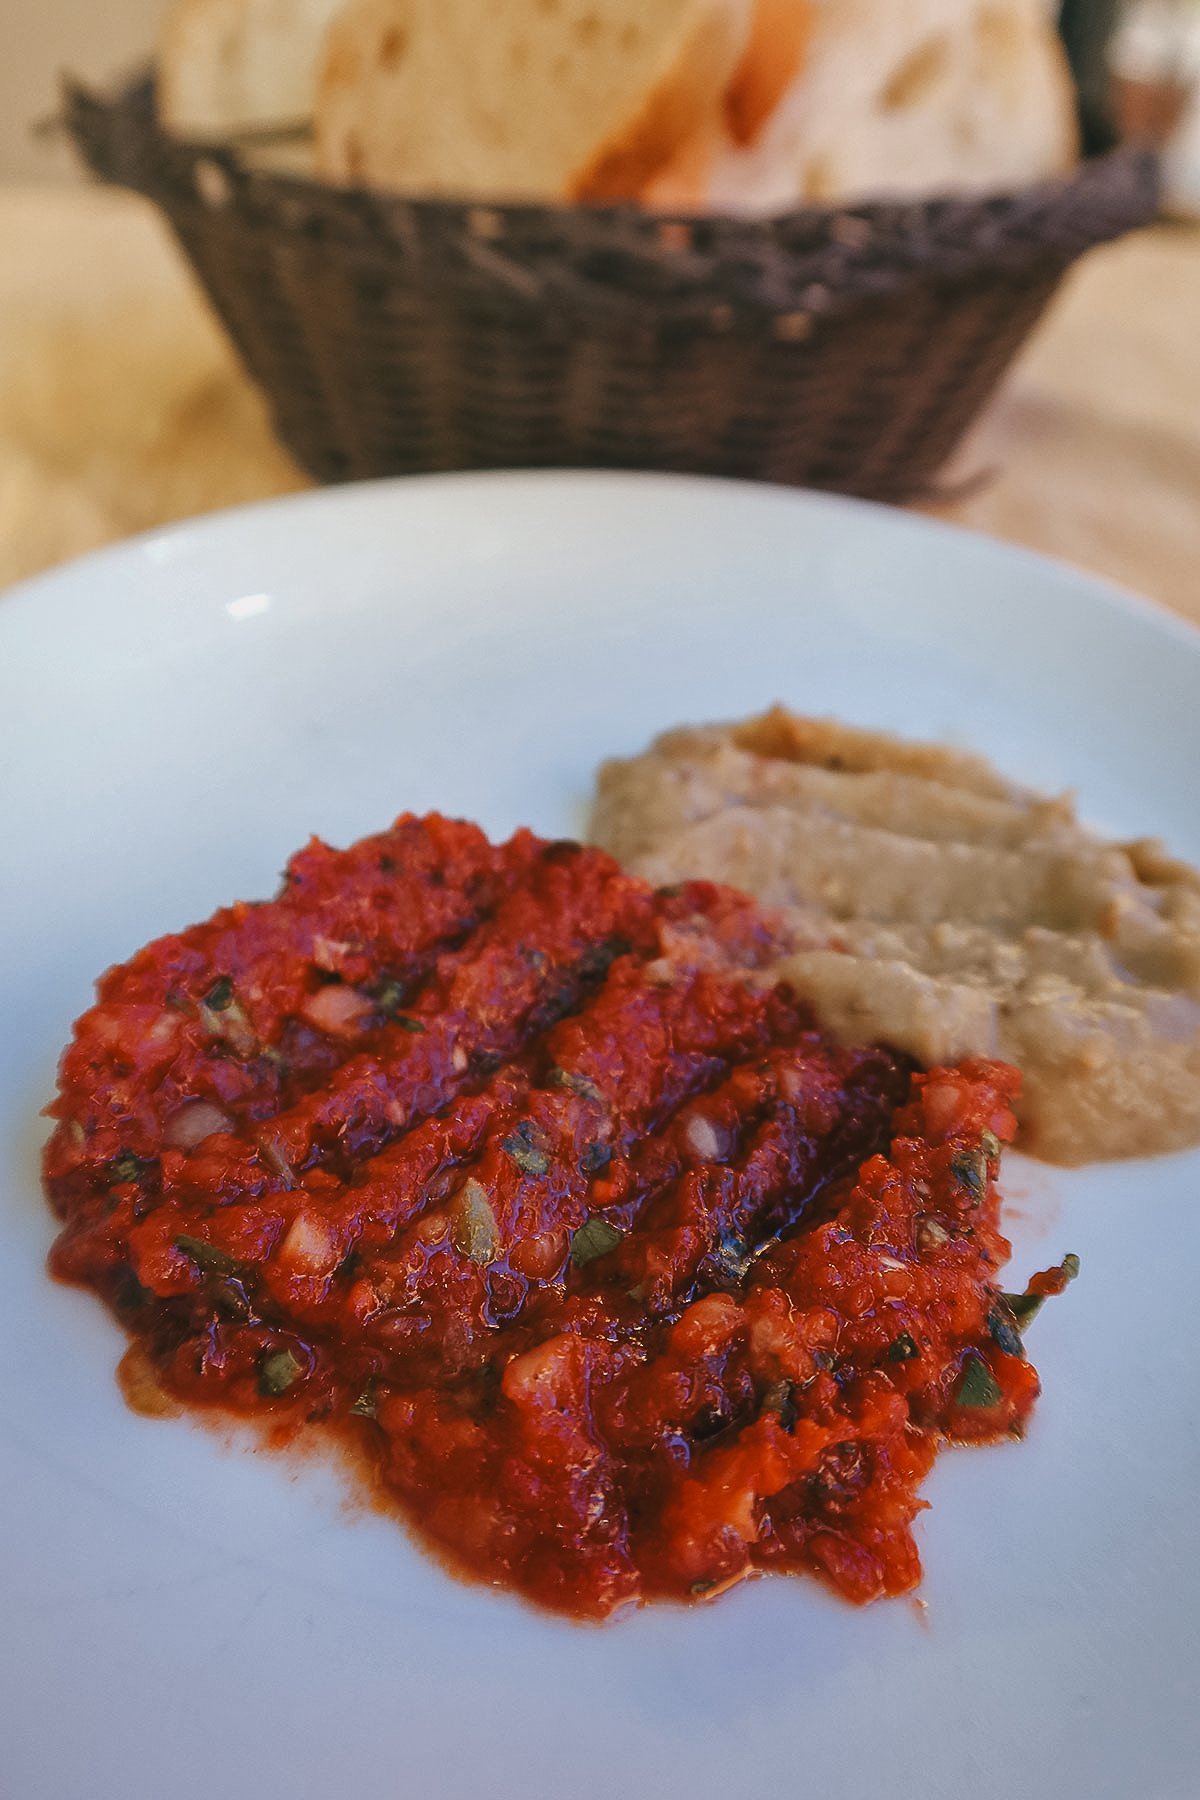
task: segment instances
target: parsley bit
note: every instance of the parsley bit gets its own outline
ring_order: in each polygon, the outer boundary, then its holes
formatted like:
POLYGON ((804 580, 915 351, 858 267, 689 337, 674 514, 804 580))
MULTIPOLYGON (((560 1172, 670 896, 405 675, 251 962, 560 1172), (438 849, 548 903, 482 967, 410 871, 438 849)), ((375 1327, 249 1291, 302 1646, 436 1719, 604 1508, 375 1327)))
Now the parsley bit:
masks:
POLYGON ((523 1173, 534 1176, 544 1176, 550 1170, 550 1157, 533 1140, 533 1125, 526 1119, 518 1125, 513 1135, 503 1141, 502 1148, 523 1173))
POLYGON ((798 1412, 795 1402, 795 1387, 791 1382, 783 1380, 771 1385, 764 1394, 761 1406, 761 1413, 773 1413, 777 1416, 782 1429, 790 1433, 797 1422, 798 1412))
POLYGON ((958 1407, 974 1410, 990 1410, 999 1405, 1003 1397, 1002 1391, 991 1370, 980 1355, 972 1354, 966 1363, 954 1399, 958 1407))
POLYGON ((265 1397, 278 1397, 286 1393, 294 1384, 303 1371, 303 1364, 290 1349, 285 1348, 269 1354, 260 1362, 258 1376, 259 1391, 265 1397))
POLYGON ((1046 1297, 1044 1295, 1026 1294, 1019 1295, 1005 1294, 1002 1299, 1008 1311, 1019 1329, 1030 1323, 1040 1310, 1046 1297))
POLYGON ((1013 1318, 1006 1315, 1006 1311, 998 1307, 989 1312, 987 1319, 989 1334, 1003 1353, 1019 1358, 1024 1358, 1024 1348, 1018 1328, 1013 1318))
POLYGON ((955 1153, 950 1162, 950 1171, 957 1181, 967 1189, 977 1204, 986 1197, 988 1177, 987 1155, 982 1148, 976 1151, 962 1150, 955 1153))
POLYGON ((105 1178, 107 1185, 111 1187, 140 1181, 145 1173, 153 1166, 151 1161, 143 1159, 130 1152, 123 1152, 108 1165, 105 1178))
POLYGON ((406 998, 407 985, 397 978, 385 977, 376 982, 368 991, 369 995, 379 1012, 389 1018, 396 1014, 406 998))
POLYGON ((201 1239, 181 1234, 173 1239, 173 1246, 205 1273, 229 1276, 239 1273, 243 1265, 226 1251, 201 1239))
POLYGON ((734 1280, 740 1281, 744 1279, 758 1253, 758 1247, 748 1245, 733 1232, 724 1233, 711 1254, 722 1272, 734 1280))
POLYGON ((577 1267, 582 1267, 612 1251, 623 1240, 623 1233, 606 1219, 593 1215, 571 1236, 570 1247, 571 1262, 577 1267))
POLYGON ((597 1085, 588 1077, 556 1066, 550 1073, 549 1080, 551 1085, 567 1090, 582 1098, 600 1102, 603 1097, 597 1085))
POLYGON ((598 1142, 593 1142, 585 1147, 580 1159, 580 1169, 587 1176, 598 1174, 607 1168, 612 1159, 613 1152, 609 1147, 598 1142))
MULTIPOLYGON (((1018 1330, 1023 1332, 1027 1325, 1038 1315, 1050 1293, 1028 1293, 1021 1294, 1004 1294, 1000 1296, 1001 1302, 1012 1318, 1018 1330)), ((1078 1276, 1080 1268, 1080 1259, 1075 1253, 1067 1253, 1059 1267, 1063 1288, 1078 1276)))

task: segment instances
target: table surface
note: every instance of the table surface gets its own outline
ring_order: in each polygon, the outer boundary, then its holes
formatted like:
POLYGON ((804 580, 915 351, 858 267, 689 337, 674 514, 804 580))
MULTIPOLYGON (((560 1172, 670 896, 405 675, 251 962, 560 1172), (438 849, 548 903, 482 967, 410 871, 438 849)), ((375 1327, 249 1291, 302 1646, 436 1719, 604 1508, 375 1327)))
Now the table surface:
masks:
MULTIPOLYGON (((0 554, 0 587, 116 538, 196 513, 303 488, 307 480, 273 439, 263 402, 237 364, 165 229, 150 206, 132 196, 93 187, 0 187, 0 554)), ((1200 228, 1163 225, 1091 254, 1070 276, 1050 312, 943 479, 945 498, 926 511, 1063 558, 1126 585, 1200 622, 1200 228)))

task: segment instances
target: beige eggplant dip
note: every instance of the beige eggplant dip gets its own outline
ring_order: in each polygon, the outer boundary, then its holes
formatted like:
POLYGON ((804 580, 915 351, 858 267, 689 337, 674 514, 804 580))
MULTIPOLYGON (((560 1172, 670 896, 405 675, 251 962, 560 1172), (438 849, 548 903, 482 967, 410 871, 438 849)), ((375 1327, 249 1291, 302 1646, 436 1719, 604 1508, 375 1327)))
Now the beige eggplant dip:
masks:
POLYGON ((914 742, 776 708, 741 723, 672 729, 633 759, 609 761, 600 769, 589 836, 635 873, 660 886, 697 876, 740 887, 785 916, 791 949, 768 973, 808 997, 822 1024, 848 1042, 881 1040, 931 1066, 979 1055, 1009 1060, 1023 1072, 1019 1146, 1045 1160, 1070 1165, 1179 1149, 1200 1142, 1200 872, 1172 858, 1156 840, 1110 843, 1080 824, 1070 797, 1047 798, 1008 780, 980 756, 935 744, 914 742))

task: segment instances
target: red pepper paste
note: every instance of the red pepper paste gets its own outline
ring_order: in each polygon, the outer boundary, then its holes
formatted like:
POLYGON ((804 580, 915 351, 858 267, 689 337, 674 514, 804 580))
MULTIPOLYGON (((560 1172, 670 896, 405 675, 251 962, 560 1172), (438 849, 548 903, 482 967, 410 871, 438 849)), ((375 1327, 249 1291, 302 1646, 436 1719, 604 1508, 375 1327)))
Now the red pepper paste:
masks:
POLYGON ((455 1568, 577 1617, 599 1617, 640 1598, 711 1596, 755 1569, 807 1570, 858 1603, 912 1589, 921 1571, 911 1529, 920 1485, 942 1440, 1018 1436, 1039 1388, 1019 1338, 1019 1309, 995 1285, 1010 1248, 999 1232, 995 1177, 1019 1076, 983 1060, 922 1074, 884 1047, 843 1049, 822 1035, 797 995, 753 978, 779 949, 771 922, 745 897, 700 881, 656 893, 599 852, 521 834, 495 847, 473 825, 406 817, 341 853, 314 841, 290 863, 281 895, 156 942, 105 975, 63 1058, 44 1180, 63 1227, 50 1258, 54 1274, 97 1291, 133 1338, 125 1387, 146 1410, 213 1406, 303 1432, 351 1433, 376 1486, 455 1568))

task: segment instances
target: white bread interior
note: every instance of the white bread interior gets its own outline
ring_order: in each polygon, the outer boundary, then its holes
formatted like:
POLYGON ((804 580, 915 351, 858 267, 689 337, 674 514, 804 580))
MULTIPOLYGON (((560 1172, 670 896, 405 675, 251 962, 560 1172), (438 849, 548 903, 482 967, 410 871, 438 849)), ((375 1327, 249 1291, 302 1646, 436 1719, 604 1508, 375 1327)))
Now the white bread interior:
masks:
POLYGON ((314 107, 316 63, 324 31, 344 0, 175 0, 166 16, 158 45, 158 109, 164 124, 181 135, 216 139, 238 132, 298 126, 311 122, 314 107))
POLYGON ((1074 91, 1064 53, 1043 0, 792 0, 808 14, 808 39, 800 71, 752 144, 739 143, 718 108, 642 193, 648 205, 766 213, 802 204, 850 203, 866 199, 976 193, 1017 188, 1068 169, 1078 153, 1074 91))
POLYGON ((318 171, 327 178, 435 195, 518 201, 606 200, 632 197, 720 103, 748 39, 752 0, 365 0, 351 0, 327 33, 319 77, 316 118, 318 171))

